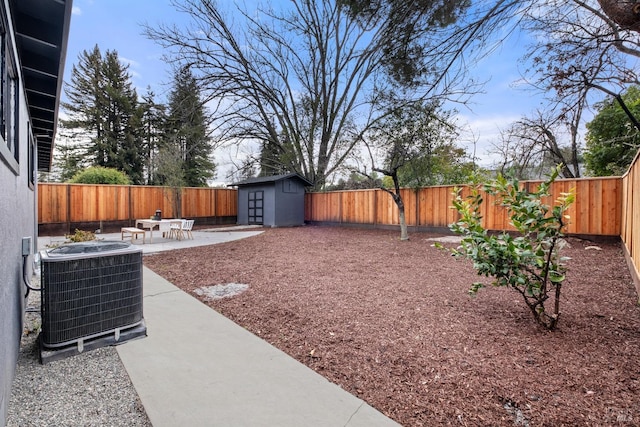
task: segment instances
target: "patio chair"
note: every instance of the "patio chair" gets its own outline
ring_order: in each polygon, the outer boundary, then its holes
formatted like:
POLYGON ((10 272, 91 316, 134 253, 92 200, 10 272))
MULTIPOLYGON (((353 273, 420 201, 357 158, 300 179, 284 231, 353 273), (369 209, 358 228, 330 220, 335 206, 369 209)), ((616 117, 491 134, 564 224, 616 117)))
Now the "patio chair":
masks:
POLYGON ((178 221, 174 222, 171 223, 169 233, 169 238, 175 238, 180 241, 183 237, 183 228, 186 221, 184 219, 179 222, 178 221))
POLYGON ((182 224, 182 230, 181 230, 184 235, 185 232, 187 236, 191 239, 193 239, 192 230, 195 220, 184 220, 182 224))
POLYGON ((172 238, 174 237, 181 241, 186 236, 193 240, 193 236, 191 232, 194 222, 194 220, 186 220, 184 219, 179 222, 172 223, 170 228, 169 237, 172 238))

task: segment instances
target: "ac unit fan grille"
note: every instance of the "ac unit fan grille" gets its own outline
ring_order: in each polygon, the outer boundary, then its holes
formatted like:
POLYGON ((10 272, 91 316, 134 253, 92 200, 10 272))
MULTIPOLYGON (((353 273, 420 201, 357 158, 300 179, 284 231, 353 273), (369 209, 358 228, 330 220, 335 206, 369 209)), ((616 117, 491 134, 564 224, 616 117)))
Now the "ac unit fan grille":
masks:
POLYGON ((119 329, 136 326, 142 321, 142 252, 132 252, 112 255, 63 260, 43 263, 42 268, 43 290, 42 313, 43 322, 42 339, 44 345, 52 347, 69 344, 81 339, 95 336, 119 329))

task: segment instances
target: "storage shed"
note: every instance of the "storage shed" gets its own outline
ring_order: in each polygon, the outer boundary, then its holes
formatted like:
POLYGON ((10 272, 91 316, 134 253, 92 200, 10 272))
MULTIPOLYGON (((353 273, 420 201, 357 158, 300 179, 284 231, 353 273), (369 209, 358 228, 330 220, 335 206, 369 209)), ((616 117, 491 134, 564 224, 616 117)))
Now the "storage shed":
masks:
POLYGON ((237 221, 239 225, 261 225, 273 227, 292 226, 304 225, 304 201, 305 187, 313 185, 308 180, 295 173, 287 174, 252 178, 230 185, 238 187, 238 206, 237 221))

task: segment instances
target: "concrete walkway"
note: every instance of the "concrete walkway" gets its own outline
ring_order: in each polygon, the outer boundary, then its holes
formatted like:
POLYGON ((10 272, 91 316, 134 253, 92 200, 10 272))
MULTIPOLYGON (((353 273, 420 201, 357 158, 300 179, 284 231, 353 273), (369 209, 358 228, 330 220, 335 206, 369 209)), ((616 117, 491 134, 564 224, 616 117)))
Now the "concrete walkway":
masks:
POLYGON ((148 330, 147 338, 128 342, 116 348, 154 426, 347 426, 351 427, 394 426, 398 424, 297 361, 234 323, 146 268, 144 272, 144 315, 148 330))

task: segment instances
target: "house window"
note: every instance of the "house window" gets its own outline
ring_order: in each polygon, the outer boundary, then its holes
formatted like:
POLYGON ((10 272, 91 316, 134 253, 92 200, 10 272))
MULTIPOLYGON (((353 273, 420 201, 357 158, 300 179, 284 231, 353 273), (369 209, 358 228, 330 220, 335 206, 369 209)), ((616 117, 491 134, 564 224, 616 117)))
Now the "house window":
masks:
POLYGON ((18 139, 19 86, 18 75, 11 48, 11 40, 9 34, 6 30, 7 27, 5 21, 0 21, 0 157, 9 168, 17 175, 19 174, 19 137, 18 139))

